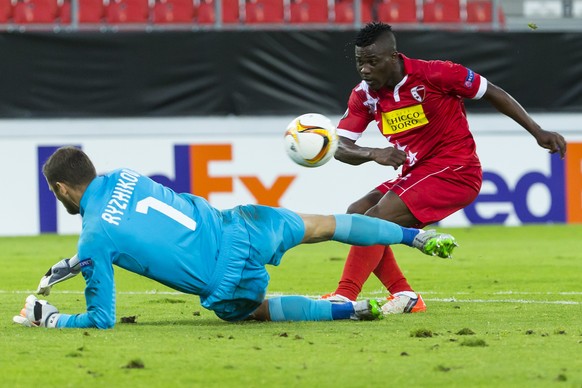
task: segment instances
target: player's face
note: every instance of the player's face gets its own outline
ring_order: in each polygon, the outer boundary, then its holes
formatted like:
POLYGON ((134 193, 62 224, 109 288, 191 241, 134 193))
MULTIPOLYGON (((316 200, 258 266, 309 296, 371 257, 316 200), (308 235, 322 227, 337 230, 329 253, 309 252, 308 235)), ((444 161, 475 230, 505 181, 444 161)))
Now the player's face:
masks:
POLYGON ((376 42, 368 46, 362 47, 355 46, 355 57, 357 69, 360 76, 368 85, 372 90, 377 90, 384 86, 394 86, 399 80, 395 84, 393 81, 396 77, 398 70, 398 53, 380 42, 376 42))
POLYGON ((59 186, 55 186, 49 185, 50 189, 54 194, 57 199, 61 202, 69 214, 70 214, 74 215, 79 214, 79 206, 72 201, 66 194, 67 193, 63 193, 59 186))

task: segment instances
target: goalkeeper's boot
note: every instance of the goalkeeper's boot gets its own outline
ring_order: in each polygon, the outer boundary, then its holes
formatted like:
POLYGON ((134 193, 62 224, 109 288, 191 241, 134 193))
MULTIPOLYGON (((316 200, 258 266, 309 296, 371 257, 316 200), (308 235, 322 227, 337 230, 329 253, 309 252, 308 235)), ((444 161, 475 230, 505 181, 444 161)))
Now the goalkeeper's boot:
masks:
POLYGON ((420 294, 416 294, 416 298, 401 293, 397 293, 389 296, 387 299, 388 300, 381 308, 384 315, 393 314, 414 313, 425 312, 426 310, 426 305, 423 300, 420 294))
POLYGON ((378 302, 372 298, 368 300, 364 300, 353 302, 354 312, 350 318, 350 319, 355 320, 367 320, 365 321, 381 319, 383 315, 381 308, 378 302))
POLYGON ((321 300, 327 300, 333 303, 341 303, 352 302, 350 299, 342 295, 333 292, 324 295, 319 298, 321 300))
POLYGON ((434 230, 428 230, 417 234, 413 241, 413 247, 417 248, 424 253, 428 255, 437 256, 443 258, 451 258, 454 248, 458 246, 458 245, 455 239, 451 234, 439 233, 434 230))

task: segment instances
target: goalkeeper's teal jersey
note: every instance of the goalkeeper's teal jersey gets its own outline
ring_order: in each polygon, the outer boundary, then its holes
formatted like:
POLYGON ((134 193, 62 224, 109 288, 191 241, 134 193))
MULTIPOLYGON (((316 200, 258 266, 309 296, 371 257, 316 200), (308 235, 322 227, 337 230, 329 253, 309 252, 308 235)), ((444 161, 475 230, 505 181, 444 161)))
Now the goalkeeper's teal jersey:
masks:
POLYGON ((80 211, 83 218, 82 229, 78 245, 78 253, 82 273, 86 282, 85 294, 87 303, 87 313, 75 315, 62 314, 56 327, 112 327, 115 322, 115 293, 113 264, 162 283, 181 292, 203 296, 208 294, 207 286, 211 282, 215 269, 221 235, 222 213, 202 198, 187 194, 179 194, 147 177, 128 169, 121 169, 96 178, 88 187, 81 200, 80 211))

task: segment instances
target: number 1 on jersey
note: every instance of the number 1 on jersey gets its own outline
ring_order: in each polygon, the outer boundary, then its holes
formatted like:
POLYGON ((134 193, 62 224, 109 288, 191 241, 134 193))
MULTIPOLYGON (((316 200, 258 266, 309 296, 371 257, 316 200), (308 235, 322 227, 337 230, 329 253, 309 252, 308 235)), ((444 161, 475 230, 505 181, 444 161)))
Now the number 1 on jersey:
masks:
POLYGON ((163 202, 155 198, 150 196, 137 202, 136 211, 143 214, 147 214, 149 207, 157 211, 191 230, 196 230, 197 223, 194 220, 178 210, 163 202))

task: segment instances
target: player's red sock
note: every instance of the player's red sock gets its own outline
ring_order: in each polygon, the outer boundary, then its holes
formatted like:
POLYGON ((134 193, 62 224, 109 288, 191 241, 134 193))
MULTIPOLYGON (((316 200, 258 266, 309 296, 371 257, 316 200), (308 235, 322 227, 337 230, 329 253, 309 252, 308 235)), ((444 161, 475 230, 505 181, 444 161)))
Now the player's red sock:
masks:
POLYGON ((372 246, 352 246, 349 253, 346 261, 341 279, 335 293, 346 297, 352 300, 356 300, 361 290, 363 285, 373 271, 378 265, 381 259, 385 246, 381 245, 376 245, 372 246))
POLYGON ((397 263, 393 252, 390 246, 386 246, 383 253, 382 257, 377 266, 373 271, 374 273, 380 280, 392 295, 401 291, 412 291, 411 287, 404 276, 397 263))

